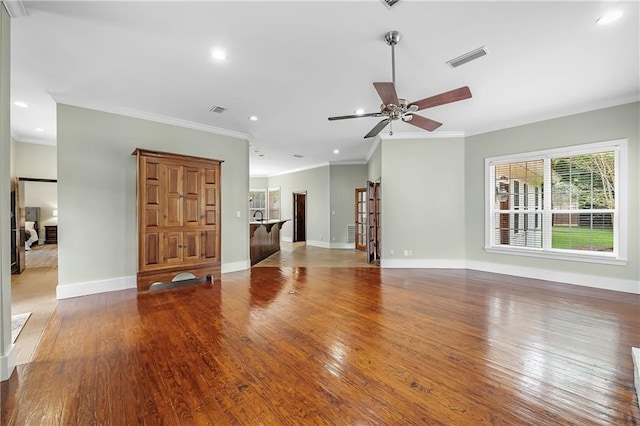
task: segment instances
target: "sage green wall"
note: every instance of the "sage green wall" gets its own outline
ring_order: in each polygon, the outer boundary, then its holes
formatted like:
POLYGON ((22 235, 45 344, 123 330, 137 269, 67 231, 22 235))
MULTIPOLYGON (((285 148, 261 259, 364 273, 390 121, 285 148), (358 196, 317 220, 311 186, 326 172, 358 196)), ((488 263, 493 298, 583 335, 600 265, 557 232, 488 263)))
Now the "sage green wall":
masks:
POLYGON ((10 193, 12 146, 10 135, 10 19, 4 5, 0 5, 0 206, 0 223, 4 224, 0 228, 0 276, 0 380, 7 380, 15 366, 15 357, 14 346, 11 341, 11 280, 10 229, 8 225, 10 221, 10 193))
MULTIPOLYGON (((317 168, 269 177, 268 186, 272 188, 281 187, 281 219, 293 219, 293 192, 307 191, 306 204, 306 230, 307 244, 328 247, 329 243, 330 223, 329 211, 330 205, 329 195, 330 189, 330 166, 323 166, 317 168)), ((281 235, 284 241, 291 241, 293 236, 292 222, 290 221, 283 225, 281 235)))
POLYGON ((57 111, 58 150, 59 260, 58 294, 63 286, 80 283, 84 285, 96 281, 115 281, 134 276, 137 270, 136 191, 136 158, 131 154, 137 147, 224 160, 222 167, 222 230, 221 237, 223 272, 227 269, 235 270, 247 268, 248 258, 247 194, 249 187, 248 141, 235 138, 92 110, 59 104, 57 111))
POLYGON ((14 158, 15 164, 15 172, 16 176, 26 178, 51 179, 57 179, 57 147, 32 143, 14 142, 15 152, 14 158))
POLYGON ((368 180, 374 182, 380 180, 382 172, 382 147, 380 142, 368 161, 368 180))
POLYGON ((606 277, 625 280, 638 281, 640 277, 640 230, 638 224, 640 216, 640 194, 638 189, 640 177, 639 121, 640 117, 639 102, 628 104, 506 129, 484 134, 468 137, 466 144, 466 228, 467 232, 466 249, 467 260, 477 265, 496 264, 521 268, 532 268, 555 271, 559 274, 566 273, 606 277), (619 266, 495 254, 484 252, 484 232, 485 228, 484 207, 485 190, 484 185, 484 158, 617 139, 628 138, 628 178, 629 186, 627 215, 629 219, 628 230, 628 265, 619 266))
POLYGON ((463 137, 448 138, 394 139, 382 140, 381 164, 382 234, 382 266, 441 267, 463 267, 465 251, 465 161, 465 142, 463 137), (412 254, 405 256, 403 250, 411 250, 412 254))
POLYGON ((360 165, 330 165, 330 228, 331 242, 332 246, 340 247, 347 244, 347 225, 355 225, 355 188, 366 186, 368 167, 364 164, 360 165))
POLYGON ((268 178, 266 177, 250 177, 250 189, 268 189, 268 178))

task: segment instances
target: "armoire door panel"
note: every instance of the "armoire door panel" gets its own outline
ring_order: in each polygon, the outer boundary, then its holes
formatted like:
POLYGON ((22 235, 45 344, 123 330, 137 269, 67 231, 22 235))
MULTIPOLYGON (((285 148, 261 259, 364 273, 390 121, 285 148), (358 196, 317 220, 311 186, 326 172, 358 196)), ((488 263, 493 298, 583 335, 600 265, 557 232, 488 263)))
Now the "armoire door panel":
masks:
POLYGON ((205 183, 207 184, 211 184, 216 185, 217 183, 217 171, 218 170, 214 169, 207 168, 204 173, 205 177, 205 183))
POLYGON ((199 231, 192 232, 184 232, 184 257, 186 261, 197 261, 200 257, 200 246, 201 240, 199 231))
POLYGON ((217 187, 215 186, 206 185, 205 190, 204 202, 205 206, 209 206, 214 207, 216 206, 217 199, 217 187))
POLYGON ((198 198, 184 198, 184 224, 191 226, 196 226, 200 224, 200 209, 199 202, 198 198))
POLYGON ((167 263, 175 263, 182 262, 183 258, 183 251, 182 232, 166 232, 164 240, 164 261, 167 263))
POLYGON ((145 169, 144 167, 145 173, 145 175, 146 179, 151 180, 159 180, 159 164, 155 162, 147 161, 146 160, 145 169))
POLYGON ((218 245, 217 236, 217 232, 212 230, 213 231, 202 231, 202 257, 208 259, 217 259, 217 249, 218 245))
POLYGON ((160 243, 161 239, 159 233, 146 233, 145 238, 145 250, 144 265, 156 265, 161 263, 161 250, 160 243))
POLYGON ((147 208, 145 212, 145 216, 146 226, 147 228, 152 227, 158 227, 160 223, 160 213, 159 209, 147 208))
POLYGON ((200 169, 194 168, 188 167, 190 168, 185 168, 185 187, 184 194, 187 196, 198 196, 200 192, 200 169))
POLYGON ((146 196, 145 205, 152 205, 159 206, 160 196, 159 192, 160 188, 159 183, 157 181, 147 182, 146 189, 146 196))
POLYGON ((204 215, 204 225, 216 225, 217 211, 216 209, 210 209, 212 208, 205 210, 204 215))

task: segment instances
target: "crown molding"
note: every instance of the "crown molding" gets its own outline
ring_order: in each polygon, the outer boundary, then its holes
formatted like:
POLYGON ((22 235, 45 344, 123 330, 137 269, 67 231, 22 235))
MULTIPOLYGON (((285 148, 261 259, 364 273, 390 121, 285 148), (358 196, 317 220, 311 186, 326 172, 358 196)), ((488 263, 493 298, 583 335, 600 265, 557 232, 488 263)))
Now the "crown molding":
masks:
MULTIPOLYGON (((287 171, 275 173, 276 174, 269 175, 266 177, 272 177, 284 175, 299 172, 318 168, 323 167, 327 167, 331 165, 329 162, 321 162, 323 163, 319 163, 301 167, 300 168, 292 169, 287 171)), ((253 177, 258 177, 256 176, 250 176, 253 177)))
POLYGON ((465 137, 465 131, 443 131, 441 132, 431 132, 427 133, 423 132, 411 132, 395 133, 392 135, 377 135, 383 140, 408 139, 433 139, 450 138, 454 138, 465 137))
POLYGON ((23 1, 21 0, 4 0, 3 3, 9 15, 13 19, 20 18, 29 16, 23 1))
POLYGON ((249 141, 253 141, 253 136, 249 134, 208 125, 156 114, 141 111, 132 109, 75 101, 72 99, 67 99, 63 96, 52 96, 53 100, 57 103, 109 113, 140 119, 196 130, 232 137, 249 141))

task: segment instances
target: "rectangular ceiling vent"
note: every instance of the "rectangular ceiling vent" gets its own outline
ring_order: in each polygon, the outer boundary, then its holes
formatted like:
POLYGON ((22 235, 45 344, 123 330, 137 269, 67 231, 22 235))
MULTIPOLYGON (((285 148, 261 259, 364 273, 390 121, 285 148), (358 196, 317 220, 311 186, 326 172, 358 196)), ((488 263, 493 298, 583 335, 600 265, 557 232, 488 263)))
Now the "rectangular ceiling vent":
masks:
POLYGON ((210 112, 219 113, 223 113, 226 109, 225 107, 219 106, 215 105, 217 106, 213 106, 210 110, 210 112))
POLYGON ((455 68, 462 65, 479 58, 489 53, 485 46, 480 47, 480 48, 473 50, 446 62, 451 68, 455 68))
POLYGON ((399 0, 380 0, 389 8, 391 8, 399 2, 399 0))

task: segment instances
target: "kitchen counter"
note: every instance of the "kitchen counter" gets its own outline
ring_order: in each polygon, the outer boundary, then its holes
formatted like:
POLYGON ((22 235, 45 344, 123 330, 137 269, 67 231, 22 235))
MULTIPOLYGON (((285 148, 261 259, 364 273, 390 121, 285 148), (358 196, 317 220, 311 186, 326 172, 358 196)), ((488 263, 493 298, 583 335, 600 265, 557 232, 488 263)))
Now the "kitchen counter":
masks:
POLYGON ((251 266, 265 259, 280 250, 280 230, 285 222, 290 219, 284 220, 275 220, 255 221, 249 222, 250 230, 250 256, 251 266))

